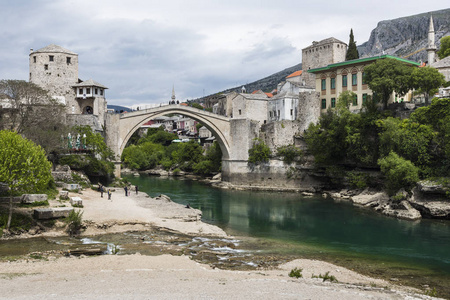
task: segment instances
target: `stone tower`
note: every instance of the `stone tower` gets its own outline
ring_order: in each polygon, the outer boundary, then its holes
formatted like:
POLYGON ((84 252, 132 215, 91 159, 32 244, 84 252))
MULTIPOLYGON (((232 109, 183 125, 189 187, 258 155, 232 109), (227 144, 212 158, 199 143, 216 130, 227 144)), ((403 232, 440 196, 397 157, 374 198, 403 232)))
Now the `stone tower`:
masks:
POLYGON ((315 74, 308 73, 307 70, 321 67, 326 66, 329 64, 345 61, 345 58, 347 50, 347 44, 332 37, 318 42, 314 41, 311 45, 303 49, 302 50, 302 76, 305 82, 306 86, 315 88, 315 74))
POLYGON ((431 64, 435 63, 435 57, 437 46, 436 48, 435 41, 435 34, 434 30, 433 19, 431 15, 430 19, 428 35, 428 43, 427 47, 428 59, 428 65, 433 65, 431 64))
MULTIPOLYGON (((34 83, 49 91, 50 95, 57 99, 68 107, 72 107, 75 103, 75 93, 72 86, 78 83, 78 54, 53 44, 35 51, 30 50, 29 59, 30 82, 34 83)), ((80 113, 78 110, 76 113, 80 113)))

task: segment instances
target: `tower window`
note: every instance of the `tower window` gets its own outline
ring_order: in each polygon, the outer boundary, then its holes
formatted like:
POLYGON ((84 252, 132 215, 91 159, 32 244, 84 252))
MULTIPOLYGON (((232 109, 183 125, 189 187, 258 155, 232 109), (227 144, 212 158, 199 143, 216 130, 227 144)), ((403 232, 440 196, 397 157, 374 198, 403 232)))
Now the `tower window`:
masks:
POLYGON ((239 115, 241 115, 241 110, 239 108, 239 115))
POLYGON ((103 95, 103 89, 100 89, 100 95, 104 96, 103 95))
POLYGON ((96 87, 95 89, 95 93, 97 96, 98 92, 98 89, 96 87))
POLYGON ((36 57, 37 56, 33 56, 33 61, 35 64, 37 60, 36 57))
POLYGON ((54 61, 54 56, 53 55, 49 55, 49 61, 52 62, 54 61))
POLYGON ((67 64, 71 64, 71 57, 66 57, 66 62, 67 64))
POLYGON ((83 94, 83 89, 81 88, 79 88, 79 93, 80 95, 83 94))
POLYGON ((45 64, 44 66, 44 70, 48 70, 48 64, 45 64))
POLYGON ((90 88, 86 88, 86 94, 90 94, 91 92, 90 88))

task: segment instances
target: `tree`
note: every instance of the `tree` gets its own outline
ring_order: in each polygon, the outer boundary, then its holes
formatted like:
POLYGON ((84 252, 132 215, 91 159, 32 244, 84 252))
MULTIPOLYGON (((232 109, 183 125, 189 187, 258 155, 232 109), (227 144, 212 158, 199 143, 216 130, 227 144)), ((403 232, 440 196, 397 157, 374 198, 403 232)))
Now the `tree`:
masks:
POLYGON ((255 137, 253 145, 249 150, 248 152, 249 156, 248 160, 250 163, 257 164, 261 163, 268 162, 271 154, 271 150, 270 149, 261 139, 255 137))
POLYGON ((14 132, 4 130, 0 132, 0 182, 5 183, 8 187, 10 199, 9 206, 9 214, 6 229, 10 227, 12 215, 12 201, 13 195, 30 192, 41 192, 46 189, 49 183, 52 179, 51 172, 51 164, 46 158, 45 151, 31 141, 24 138, 14 132))
POLYGON ((36 144, 41 145, 49 156, 56 156, 62 149, 61 136, 67 134, 67 129, 64 123, 64 115, 65 107, 49 96, 47 92, 40 87, 32 83, 21 80, 0 80, 0 97, 9 100, 9 107, 2 110, 2 115, 0 119, 0 130, 3 129, 13 130, 31 140, 36 144))
POLYGON ((398 60, 389 58, 381 59, 364 68, 365 75, 370 89, 383 101, 384 109, 386 109, 390 96, 394 91, 401 96, 405 95, 412 87, 411 80, 412 67, 398 60))
POLYGON ((356 59, 360 58, 359 57, 359 53, 357 49, 356 42, 354 39, 353 31, 351 28, 349 43, 346 55, 346 61, 356 59))
POLYGON ((419 180, 418 169, 412 162, 401 157, 394 152, 390 152, 388 156, 385 157, 378 160, 382 173, 386 176, 386 186, 390 195, 392 195, 401 188, 406 188, 404 189, 410 191, 418 180, 419 180))
POLYGON ((442 86, 446 83, 444 75, 440 73, 437 69, 427 66, 426 67, 418 68, 414 69, 411 75, 412 86, 425 94, 425 104, 428 105, 429 103, 429 98, 430 94, 435 94, 441 86, 442 86))
POLYGON ((450 56, 450 36, 446 36, 440 39, 440 48, 437 52, 439 58, 442 59, 448 56, 450 56))

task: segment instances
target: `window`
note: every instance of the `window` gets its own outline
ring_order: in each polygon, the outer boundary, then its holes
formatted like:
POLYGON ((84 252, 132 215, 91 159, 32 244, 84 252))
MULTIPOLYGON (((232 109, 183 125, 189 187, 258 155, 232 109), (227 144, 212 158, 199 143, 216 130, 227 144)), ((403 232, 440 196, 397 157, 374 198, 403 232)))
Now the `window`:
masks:
POLYGON ((290 115, 293 116, 293 109, 290 109, 290 115))
POLYGON ((326 109, 326 99, 322 99, 321 102, 322 100, 321 107, 322 109, 326 109))
POLYGON ((357 106, 358 104, 358 97, 356 94, 353 99, 353 106, 357 106))
POLYGON ((79 88, 79 93, 80 95, 83 94, 83 89, 81 88, 79 88))
POLYGON ((278 110, 278 117, 280 117, 280 110, 278 110))
POLYGON ((90 88, 86 88, 86 94, 90 94, 91 92, 90 88))
POLYGON ((352 74, 352 85, 355 86, 357 85, 357 74, 355 73, 356 74, 352 74))
POLYGON ((66 57, 66 62, 67 64, 71 64, 71 57, 66 57))
POLYGON ((336 98, 331 98, 331 106, 333 109, 336 105, 336 98))
POLYGON ((270 110, 269 115, 271 119, 272 117, 272 112, 270 110))
POLYGON ((365 72, 363 72, 362 75, 362 82, 363 86, 365 84, 368 84, 366 83, 365 72))
POLYGON ((95 94, 98 94, 98 90, 99 89, 95 88, 95 94))
POLYGON ((48 70, 48 64, 45 64, 44 66, 44 70, 48 70))
POLYGON ((331 89, 335 89, 335 78, 331 78, 331 89))
POLYGON ((239 108, 239 115, 241 115, 241 110, 239 108))
POLYGON ((104 96, 103 95, 103 89, 100 89, 100 95, 104 96))
POLYGON ((347 75, 342 75, 342 87, 347 87, 347 75))
POLYGON ((367 94, 363 94, 362 97, 362 104, 365 104, 367 100, 367 94))
POLYGON ((321 90, 326 90, 326 79, 322 79, 321 82, 321 90))
POLYGON ((33 56, 33 61, 35 64, 37 60, 36 57, 37 56, 33 56))
POLYGON ((54 61, 54 56, 53 55, 49 55, 49 61, 52 62, 54 61))

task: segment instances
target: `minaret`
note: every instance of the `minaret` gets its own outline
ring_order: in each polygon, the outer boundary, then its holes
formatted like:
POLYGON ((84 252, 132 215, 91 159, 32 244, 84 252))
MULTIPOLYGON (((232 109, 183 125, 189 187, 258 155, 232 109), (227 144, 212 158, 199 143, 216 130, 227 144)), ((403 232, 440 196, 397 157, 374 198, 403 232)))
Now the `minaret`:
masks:
POLYGON ((435 57, 437 46, 436 48, 435 41, 435 34, 434 30, 433 19, 431 15, 430 19, 428 35, 428 45, 427 49, 428 55, 428 65, 431 66, 435 61, 435 57))
POLYGON ((172 97, 171 98, 173 102, 174 104, 175 102, 176 97, 175 94, 174 87, 173 85, 172 93, 172 97))

